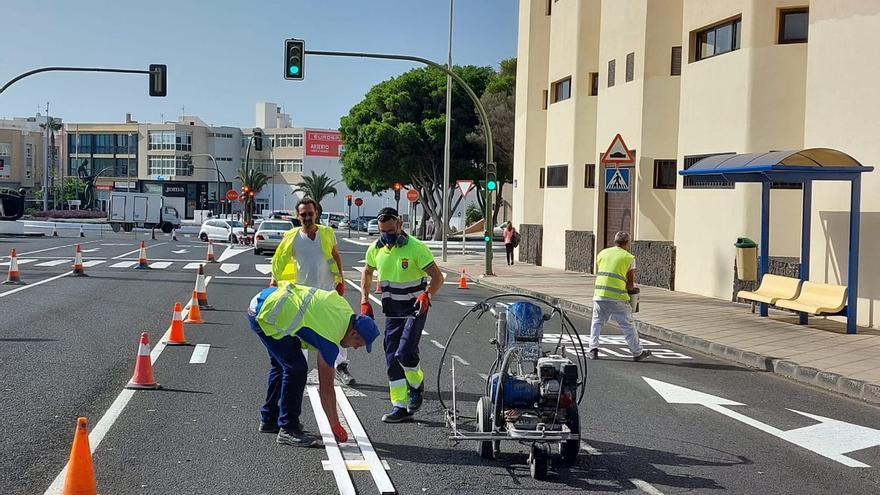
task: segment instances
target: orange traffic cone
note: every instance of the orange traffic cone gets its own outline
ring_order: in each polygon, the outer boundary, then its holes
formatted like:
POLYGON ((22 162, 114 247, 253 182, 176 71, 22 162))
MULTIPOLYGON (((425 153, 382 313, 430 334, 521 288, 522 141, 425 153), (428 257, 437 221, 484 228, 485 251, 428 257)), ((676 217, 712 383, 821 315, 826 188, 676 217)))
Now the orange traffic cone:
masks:
POLYGON ((161 387, 156 383, 154 379, 150 354, 151 353, 148 334, 144 331, 141 335, 133 376, 125 388, 132 389, 156 389, 161 387))
POLYGON ((215 256, 214 254, 212 241, 209 238, 208 243, 207 254, 206 261, 211 263, 216 262, 215 256))
POLYGON ((198 271, 195 288, 195 292, 197 295, 198 305, 201 309, 208 310, 213 309, 208 303, 208 298, 207 294, 204 270, 204 265, 200 265, 198 271))
POLYGON ((10 262, 7 279, 3 284, 9 284, 22 285, 25 283, 20 280, 20 274, 17 259, 16 250, 13 248, 10 255, 10 262))
POLYGON ((189 343, 185 339, 181 305, 178 301, 174 307, 171 327, 170 336, 164 343, 169 346, 186 345, 189 343))
POLYGON ((459 285, 458 289, 468 289, 466 274, 466 272, 464 268, 462 268, 461 273, 459 285))
POLYGON ((143 240, 141 243, 139 256, 138 265, 134 268, 139 269, 150 269, 147 259, 146 254, 145 244, 143 240))
POLYGON ((63 495, 97 495, 97 488, 88 435, 88 420, 84 417, 79 417, 72 445, 70 457, 67 468, 67 472, 63 488, 63 495))
POLYGON ((76 247, 75 259, 73 267, 73 276, 88 276, 84 271, 83 263, 82 258, 81 248, 79 244, 77 244, 76 247))
MULTIPOLYGON (((200 309, 198 299, 198 294, 194 291, 191 299, 189 312, 185 323, 192 324, 201 324, 205 322, 201 317, 200 309)), ((172 333, 173 336, 173 330, 172 333)))

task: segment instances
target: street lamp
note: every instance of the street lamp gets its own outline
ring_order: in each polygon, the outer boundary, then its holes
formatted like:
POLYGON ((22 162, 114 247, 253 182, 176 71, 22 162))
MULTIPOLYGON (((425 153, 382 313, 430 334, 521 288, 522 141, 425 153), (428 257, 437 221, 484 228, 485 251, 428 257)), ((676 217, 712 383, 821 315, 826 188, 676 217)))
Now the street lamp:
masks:
MULTIPOLYGON (((220 181, 221 173, 218 166, 215 158, 212 154, 208 153, 200 153, 192 154, 188 153, 183 156, 189 166, 192 162, 192 157, 207 157, 211 159, 214 165, 217 175, 217 200, 219 205, 220 195, 220 181)), ((226 182, 225 175, 222 181, 226 182)), ((203 169, 201 166, 199 169, 203 169)))

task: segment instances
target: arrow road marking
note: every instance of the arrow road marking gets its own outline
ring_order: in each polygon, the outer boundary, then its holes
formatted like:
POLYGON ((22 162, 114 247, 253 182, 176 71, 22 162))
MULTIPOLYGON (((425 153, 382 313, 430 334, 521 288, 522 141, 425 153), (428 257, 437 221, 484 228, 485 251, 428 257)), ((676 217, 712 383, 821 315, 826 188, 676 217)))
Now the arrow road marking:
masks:
POLYGON ((645 377, 642 378, 662 397, 670 404, 695 404, 700 405, 788 442, 850 467, 871 467, 844 454, 880 445, 880 431, 824 417, 790 409, 791 411, 818 421, 818 424, 786 431, 781 430, 729 409, 723 406, 741 406, 745 404, 656 380, 645 377))
POLYGON ((239 264, 229 263, 223 263, 220 267, 221 271, 226 272, 224 273, 230 274, 238 270, 239 268, 239 264))
POLYGON ((272 270, 272 268, 270 264, 255 264, 255 269, 259 272, 263 274, 270 274, 272 270))

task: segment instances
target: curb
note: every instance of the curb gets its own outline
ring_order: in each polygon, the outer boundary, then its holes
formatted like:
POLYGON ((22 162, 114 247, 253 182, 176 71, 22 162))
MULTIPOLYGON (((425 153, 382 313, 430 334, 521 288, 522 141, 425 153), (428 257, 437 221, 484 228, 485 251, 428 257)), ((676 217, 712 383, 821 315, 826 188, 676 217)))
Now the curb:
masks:
MULTIPOLYGON (((801 365, 797 363, 751 352, 716 343, 697 337, 643 322, 634 318, 634 326, 639 333, 667 342, 683 346, 727 361, 731 361, 748 367, 770 372, 804 384, 840 394, 876 405, 880 405, 880 385, 801 365)), ((532 296, 550 303, 558 305, 564 309, 588 318, 592 315, 592 307, 584 304, 576 303, 538 292, 513 286, 488 281, 484 278, 472 278, 473 282, 493 289, 532 296)))

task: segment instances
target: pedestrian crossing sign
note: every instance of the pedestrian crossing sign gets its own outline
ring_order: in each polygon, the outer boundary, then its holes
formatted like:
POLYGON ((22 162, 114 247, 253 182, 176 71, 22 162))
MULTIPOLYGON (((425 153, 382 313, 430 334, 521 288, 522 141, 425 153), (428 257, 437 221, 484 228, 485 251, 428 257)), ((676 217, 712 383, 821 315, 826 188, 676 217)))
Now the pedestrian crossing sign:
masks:
POLYGON ((611 168, 605 170, 605 191, 611 193, 625 193, 630 191, 630 169, 624 168, 611 168))

